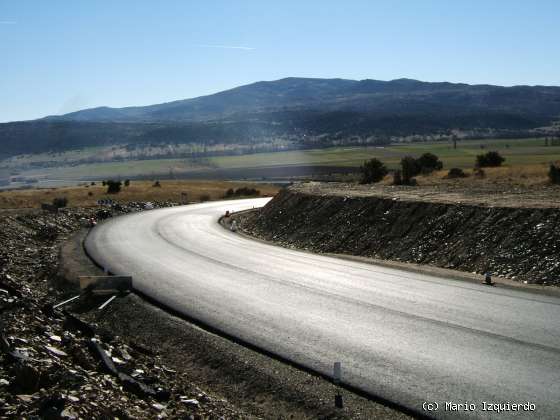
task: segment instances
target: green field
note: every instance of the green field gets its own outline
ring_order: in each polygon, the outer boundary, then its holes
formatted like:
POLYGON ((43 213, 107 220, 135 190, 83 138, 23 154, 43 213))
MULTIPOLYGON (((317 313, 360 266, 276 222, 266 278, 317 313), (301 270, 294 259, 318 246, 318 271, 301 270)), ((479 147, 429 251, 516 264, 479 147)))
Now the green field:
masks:
MULTIPOLYGON (((552 146, 544 147, 544 139, 531 139, 509 140, 464 140, 459 142, 456 150, 451 144, 442 142, 430 143, 412 143, 382 147, 345 147, 232 156, 210 157, 200 161, 185 159, 162 159, 84 164, 26 170, 21 170, 21 175, 45 179, 78 180, 84 178, 98 178, 148 176, 186 176, 191 172, 214 169, 268 168, 273 167, 306 166, 358 167, 365 160, 374 157, 378 158, 391 168, 396 168, 403 156, 418 156, 427 151, 438 155, 444 164, 444 168, 457 167, 470 168, 474 166, 476 155, 491 150, 497 150, 506 158, 505 165, 510 166, 545 163, 560 160, 560 146, 552 146)), ((89 149, 82 153, 92 153, 89 149)))
POLYGON ((148 176, 152 174, 157 175, 169 175, 170 172, 179 174, 180 173, 206 168, 209 166, 191 162, 185 159, 155 159, 151 160, 137 160, 84 164, 80 164, 73 166, 63 166, 59 167, 34 169, 21 172, 21 175, 41 178, 46 176, 51 179, 73 179, 97 177, 101 178, 120 177, 148 176))
POLYGON ((390 167, 397 167, 401 158, 408 155, 415 156, 428 152, 438 155, 443 162, 445 168, 456 167, 468 168, 473 167, 477 155, 492 150, 498 150, 506 159, 505 165, 546 163, 560 159, 560 146, 544 146, 544 139, 525 139, 515 140, 476 140, 460 141, 454 150, 451 144, 442 142, 432 143, 414 143, 381 147, 347 147, 257 154, 251 155, 216 157, 208 159, 217 167, 224 168, 300 165, 348 166, 356 167, 362 164, 364 160, 375 157, 383 161, 390 167), (484 144, 484 150, 479 146, 484 144))

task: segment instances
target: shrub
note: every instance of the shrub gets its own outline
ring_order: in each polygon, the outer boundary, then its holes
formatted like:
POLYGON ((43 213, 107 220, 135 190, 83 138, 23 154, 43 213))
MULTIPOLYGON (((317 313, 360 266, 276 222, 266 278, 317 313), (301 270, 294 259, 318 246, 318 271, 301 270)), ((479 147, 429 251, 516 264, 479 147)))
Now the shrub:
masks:
POLYGON ((448 172, 446 178, 450 179, 463 178, 467 177, 467 174, 460 168, 451 168, 448 172))
POLYGON ((422 173, 427 174, 437 170, 442 170, 443 164, 435 154, 429 153, 424 153, 421 157, 417 159, 417 165, 422 173))
POLYGON ((231 188, 226 191, 224 196, 227 198, 243 196, 258 196, 260 195, 260 191, 253 188, 243 187, 241 187, 235 190, 231 188))
POLYGON ((360 168, 361 175, 360 184, 366 184, 375 183, 380 181, 387 175, 388 171, 384 164, 380 160, 373 158, 368 161, 365 161, 363 165, 360 168))
POLYGON ((88 194, 89 197, 93 196, 93 192, 91 191, 89 191, 88 194))
POLYGON ((254 188, 242 187, 240 188, 239 188, 235 191, 235 195, 240 196, 256 196, 260 195, 260 191, 254 188))
POLYGON ((413 177, 420 173, 420 168, 416 159, 412 157, 408 156, 401 159, 402 174, 401 172, 402 180, 402 185, 413 185, 413 177))
POLYGON ((478 155, 476 159, 476 167, 482 168, 483 167, 499 167, 506 160, 496 151, 491 151, 484 154, 478 155))
POLYGON ((127 178, 124 182, 124 186, 127 187, 130 185, 130 180, 128 179, 127 178))
POLYGON ((202 202, 209 201, 210 199, 210 195, 206 194, 202 194, 199 196, 199 200, 202 204, 202 202))
POLYGON ((152 186, 153 187, 161 188, 161 185, 159 180, 156 180, 152 186))
POLYGON ((97 184, 95 182, 91 182, 91 186, 95 186, 97 184))
POLYGON ((52 200, 52 204, 57 208, 63 208, 67 206, 68 202, 68 201, 67 197, 57 197, 52 200))
POLYGON ((107 181, 105 180, 102 181, 102 186, 106 186, 107 185, 107 181))
POLYGON ((107 186, 107 194, 116 194, 120 192, 122 184, 120 181, 108 180, 104 182, 107 186))
POLYGON ((560 166, 558 166, 554 164, 550 164, 548 175, 549 178, 551 183, 556 185, 560 185, 560 166))

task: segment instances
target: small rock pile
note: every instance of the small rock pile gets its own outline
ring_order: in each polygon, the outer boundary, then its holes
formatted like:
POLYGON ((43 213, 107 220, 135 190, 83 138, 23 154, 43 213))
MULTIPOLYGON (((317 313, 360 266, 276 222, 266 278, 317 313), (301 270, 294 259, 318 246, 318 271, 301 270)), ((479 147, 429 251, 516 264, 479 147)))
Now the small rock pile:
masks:
MULTIPOLYGON (((64 292, 53 287, 57 267, 58 247, 61 241, 83 225, 83 221, 95 216, 98 209, 64 209, 55 214, 36 211, 16 212, 11 211, 0 214, 0 358, 0 418, 88 419, 93 418, 238 418, 242 415, 227 401, 208 395, 180 373, 165 364, 161 357, 131 340, 112 335, 98 328, 95 322, 83 320, 92 316, 83 316, 89 309, 96 311, 99 304, 95 297, 84 296, 67 305, 52 307, 69 297, 68 291, 64 292)), ((119 205, 107 210, 112 215, 145 209, 141 202, 130 205, 119 205)), ((170 203, 152 203, 151 208, 166 206, 170 203)))

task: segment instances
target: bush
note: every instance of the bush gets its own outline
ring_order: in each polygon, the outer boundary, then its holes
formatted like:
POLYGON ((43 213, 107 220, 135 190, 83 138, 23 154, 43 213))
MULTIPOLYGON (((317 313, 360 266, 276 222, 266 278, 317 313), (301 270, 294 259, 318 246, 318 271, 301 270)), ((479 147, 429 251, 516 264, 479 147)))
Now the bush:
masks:
POLYGON ((102 181, 102 186, 106 186, 107 185, 107 181, 105 180, 102 181))
POLYGON ((91 191, 89 191, 88 194, 89 197, 93 196, 93 192, 91 191))
POLYGON ((66 207, 68 203, 68 199, 65 197, 57 197, 52 200, 52 204, 57 208, 62 208, 66 207))
POLYGON ((401 159, 402 174, 401 172, 402 180, 402 185, 411 185, 415 184, 412 178, 420 173, 420 168, 416 159, 412 157, 408 156, 401 159))
POLYGON ((393 181, 392 185, 402 185, 403 182, 402 181, 401 171, 399 170, 393 172, 393 181))
POLYGON ((116 194, 120 192, 122 184, 120 181, 108 180, 104 182, 107 186, 107 194, 116 194))
POLYGON ((128 179, 127 178, 124 182, 124 186, 127 187, 130 185, 130 180, 128 179))
POLYGON ((491 151, 484 154, 478 155, 476 159, 476 167, 482 168, 483 167, 499 167, 506 160, 496 151, 491 151))
POLYGON ((558 166, 554 164, 550 164, 548 175, 549 178, 551 183, 556 185, 560 185, 560 166, 558 166))
POLYGON ((467 174, 460 168, 451 168, 448 172, 446 178, 450 179, 463 178, 467 177, 467 174))
POLYGON ((429 153, 424 153, 421 157, 417 159, 417 165, 422 173, 427 174, 437 170, 441 170, 443 168, 443 164, 435 154, 429 153))
POLYGON ((156 180, 152 186, 153 187, 161 188, 161 185, 159 180, 156 180))
POLYGON ((254 188, 242 187, 236 190, 235 194, 239 196, 258 196, 260 195, 260 191, 254 188))
POLYGON ((210 195, 206 194, 202 194, 199 196, 199 200, 202 204, 202 202, 209 201, 210 199, 210 195))
POLYGON ((363 165, 360 167, 361 175, 360 183, 365 184, 376 183, 380 181, 387 175, 388 171, 384 164, 380 160, 373 158, 368 161, 365 161, 363 165))
POLYGON ((227 190, 224 196, 227 198, 245 196, 258 196, 260 195, 260 191, 253 188, 243 187, 241 187, 235 190, 231 188, 227 190))

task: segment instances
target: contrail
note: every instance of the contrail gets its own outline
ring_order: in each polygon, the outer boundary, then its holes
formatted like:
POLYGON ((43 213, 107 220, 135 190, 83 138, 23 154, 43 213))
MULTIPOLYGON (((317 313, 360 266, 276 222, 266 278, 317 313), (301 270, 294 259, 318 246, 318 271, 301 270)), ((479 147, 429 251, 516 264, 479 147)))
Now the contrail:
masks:
POLYGON ((198 45, 198 47, 207 48, 213 48, 230 49, 249 50, 255 50, 255 48, 251 47, 244 46, 240 46, 220 45, 212 45, 200 44, 202 45, 198 45))

